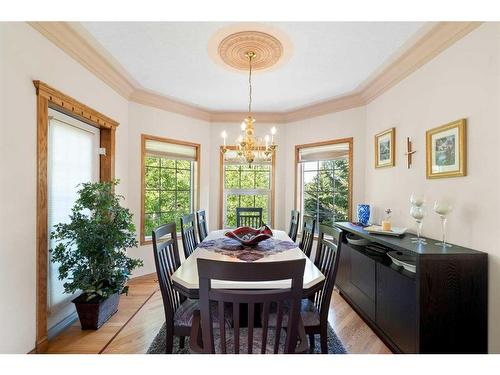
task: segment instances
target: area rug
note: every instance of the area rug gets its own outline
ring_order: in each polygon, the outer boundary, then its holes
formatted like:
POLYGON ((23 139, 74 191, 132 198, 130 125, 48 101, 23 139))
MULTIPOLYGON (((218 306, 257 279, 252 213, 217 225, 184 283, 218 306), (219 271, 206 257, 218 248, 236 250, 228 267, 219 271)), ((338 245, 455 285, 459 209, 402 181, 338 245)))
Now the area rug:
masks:
MULTIPOLYGON (((164 354, 166 349, 165 343, 166 335, 165 324, 164 324, 154 339, 147 352, 147 354, 164 354)), ((330 325, 328 325, 328 354, 347 354, 347 353, 339 338, 337 336, 330 325)), ((183 349, 179 348, 179 341, 178 336, 174 338, 173 354, 189 354, 189 345, 188 338, 186 338, 186 343, 183 349)), ((320 343, 320 339, 319 335, 315 335, 315 347, 314 354, 321 354, 320 343)))

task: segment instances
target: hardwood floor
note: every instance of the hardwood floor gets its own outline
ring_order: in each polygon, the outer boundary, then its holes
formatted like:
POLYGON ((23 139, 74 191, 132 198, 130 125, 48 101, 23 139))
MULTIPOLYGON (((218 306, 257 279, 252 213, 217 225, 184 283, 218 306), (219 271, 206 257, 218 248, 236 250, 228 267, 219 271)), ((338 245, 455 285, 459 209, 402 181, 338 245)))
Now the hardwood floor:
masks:
MULTIPOLYGON (((120 300, 119 311, 102 327, 96 331, 81 331, 78 320, 65 331, 49 342, 48 353, 83 353, 124 354, 145 353, 164 321, 164 315, 161 296, 155 279, 157 275, 149 275, 133 279, 129 283, 130 287, 128 296, 123 295, 120 300)), ((332 297, 328 319, 334 330, 349 353, 365 353, 369 354, 384 353, 392 353, 385 345, 335 290, 332 297)))

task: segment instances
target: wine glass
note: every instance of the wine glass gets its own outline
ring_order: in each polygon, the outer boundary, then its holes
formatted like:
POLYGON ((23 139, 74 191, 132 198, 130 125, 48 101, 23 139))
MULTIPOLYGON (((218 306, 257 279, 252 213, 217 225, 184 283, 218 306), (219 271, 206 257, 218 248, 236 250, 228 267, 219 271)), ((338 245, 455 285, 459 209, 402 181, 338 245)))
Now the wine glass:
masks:
POLYGON ((426 240, 420 237, 423 223, 423 219, 425 215, 425 211, 423 207, 421 206, 412 205, 410 211, 410 215, 415 219, 417 226, 417 236, 416 238, 412 238, 412 242, 417 244, 421 244, 425 245, 426 244, 426 240))
POLYGON ((425 199, 423 195, 415 193, 412 193, 410 197, 410 203, 414 206, 420 207, 424 205, 425 199))
POLYGON ((452 245, 447 243, 446 242, 446 231, 447 215, 453 210, 453 206, 449 203, 444 201, 436 201, 434 205, 434 212, 435 212, 440 216, 442 225, 442 241, 434 244, 439 245, 445 248, 448 247, 452 247, 452 245))

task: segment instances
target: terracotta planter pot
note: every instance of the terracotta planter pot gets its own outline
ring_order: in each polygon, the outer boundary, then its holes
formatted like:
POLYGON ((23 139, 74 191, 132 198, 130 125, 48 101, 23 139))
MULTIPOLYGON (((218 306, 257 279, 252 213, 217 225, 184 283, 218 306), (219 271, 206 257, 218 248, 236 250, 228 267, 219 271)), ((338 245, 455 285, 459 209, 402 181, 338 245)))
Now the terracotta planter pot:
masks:
POLYGON ((102 326, 117 310, 120 296, 118 292, 106 298, 98 301, 85 301, 85 298, 81 295, 73 300, 71 301, 75 304, 81 325, 82 330, 96 330, 102 326))

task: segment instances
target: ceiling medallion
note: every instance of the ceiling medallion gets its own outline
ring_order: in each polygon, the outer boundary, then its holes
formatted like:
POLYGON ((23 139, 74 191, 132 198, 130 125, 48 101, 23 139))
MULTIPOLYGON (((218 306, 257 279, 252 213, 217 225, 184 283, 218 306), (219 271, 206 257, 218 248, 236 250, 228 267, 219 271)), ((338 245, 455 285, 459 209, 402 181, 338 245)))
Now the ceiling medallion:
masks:
POLYGON ((222 40, 218 47, 218 53, 223 62, 232 67, 239 70, 248 70, 248 65, 249 61, 247 53, 252 50, 255 54, 252 60, 252 70, 258 70, 265 69, 270 67, 277 63, 283 55, 283 45, 277 38, 267 33, 259 31, 241 31, 229 35, 222 40))

